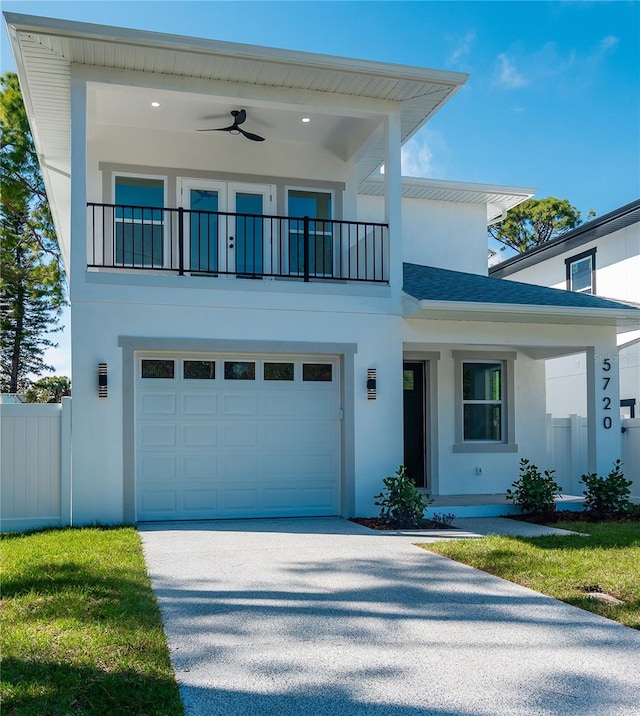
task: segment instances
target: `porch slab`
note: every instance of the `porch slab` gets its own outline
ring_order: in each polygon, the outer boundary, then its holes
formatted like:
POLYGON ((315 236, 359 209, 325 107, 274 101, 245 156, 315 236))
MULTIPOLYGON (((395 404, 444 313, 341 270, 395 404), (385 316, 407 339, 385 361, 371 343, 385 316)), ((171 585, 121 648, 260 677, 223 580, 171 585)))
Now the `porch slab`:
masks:
MULTIPOLYGON (((497 494, 465 494, 432 496, 434 502, 429 506, 427 514, 435 512, 453 515, 458 518, 465 518, 498 517, 502 515, 519 514, 520 508, 507 500, 503 492, 497 494)), ((567 510, 582 511, 584 507, 584 497, 575 495, 561 495, 556 500, 557 510, 567 510)))

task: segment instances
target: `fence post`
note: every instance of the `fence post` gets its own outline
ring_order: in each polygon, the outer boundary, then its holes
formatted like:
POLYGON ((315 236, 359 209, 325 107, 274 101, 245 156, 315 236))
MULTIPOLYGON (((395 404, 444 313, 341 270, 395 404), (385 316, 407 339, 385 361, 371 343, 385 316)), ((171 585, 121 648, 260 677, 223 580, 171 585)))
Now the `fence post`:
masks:
POLYGON ((570 414, 570 485, 572 493, 579 491, 579 480, 581 476, 581 462, 580 457, 583 446, 582 433, 582 417, 575 414, 570 414))
POLYGON ((310 246, 309 217, 305 216, 303 220, 303 240, 304 244, 303 249, 303 262, 304 282, 309 282, 310 264, 310 246))
POLYGON ((60 438, 61 442, 60 451, 60 514, 61 526, 72 526, 72 453, 71 449, 72 435, 72 399, 69 397, 63 397, 61 401, 61 415, 60 438))

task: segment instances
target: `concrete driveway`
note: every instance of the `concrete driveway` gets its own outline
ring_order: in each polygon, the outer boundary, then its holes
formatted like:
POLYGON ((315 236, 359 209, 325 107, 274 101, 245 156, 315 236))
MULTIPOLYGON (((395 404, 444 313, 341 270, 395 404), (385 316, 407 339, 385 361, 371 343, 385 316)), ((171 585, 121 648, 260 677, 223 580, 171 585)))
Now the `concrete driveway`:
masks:
POLYGON ((147 562, 158 599, 187 716, 414 716, 431 714, 441 716, 571 714, 606 716, 640 714, 640 633, 415 547, 410 538, 371 531, 338 518, 259 520, 147 525, 140 528, 147 562))

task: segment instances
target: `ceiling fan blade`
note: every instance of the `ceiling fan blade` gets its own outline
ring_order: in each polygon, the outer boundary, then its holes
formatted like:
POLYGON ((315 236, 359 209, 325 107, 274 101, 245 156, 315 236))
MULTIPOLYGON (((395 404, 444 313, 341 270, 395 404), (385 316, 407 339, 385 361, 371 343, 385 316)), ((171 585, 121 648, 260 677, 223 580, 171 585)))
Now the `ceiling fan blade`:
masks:
POLYGON ((231 112, 234 117, 234 121, 236 125, 240 125, 246 121, 246 112, 243 108, 235 113, 231 112))
POLYGON ((225 131, 230 132, 234 130, 238 130, 239 131, 236 125, 235 124, 228 127, 220 128, 215 128, 199 129, 196 131, 225 131))
POLYGON ((245 136, 248 139, 259 142, 265 141, 265 138, 255 134, 246 131, 240 128, 237 128, 239 132, 245 136))

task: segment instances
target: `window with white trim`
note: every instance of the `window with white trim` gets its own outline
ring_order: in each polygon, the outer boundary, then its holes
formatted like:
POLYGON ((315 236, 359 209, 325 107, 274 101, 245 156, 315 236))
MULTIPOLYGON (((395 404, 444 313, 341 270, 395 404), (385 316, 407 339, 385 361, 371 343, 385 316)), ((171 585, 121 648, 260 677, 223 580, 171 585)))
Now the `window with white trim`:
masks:
POLYGON ((114 213, 114 261, 116 265, 162 268, 164 261, 164 210, 165 187, 163 179, 144 177, 117 175, 114 182, 114 202, 116 206, 114 213))
POLYGON ((455 396, 455 442, 452 452, 516 452, 518 447, 515 441, 515 360, 518 355, 514 352, 453 351, 455 378, 454 384, 455 396))
POLYGON ((463 393, 462 397, 463 407, 463 441, 502 442, 504 433, 503 422, 503 362, 477 362, 465 361, 462 365, 462 371, 463 393))

